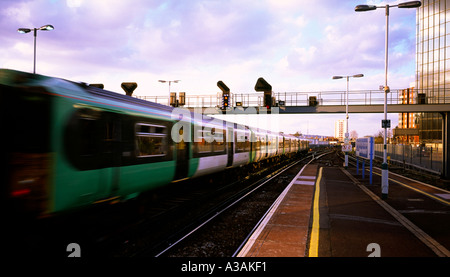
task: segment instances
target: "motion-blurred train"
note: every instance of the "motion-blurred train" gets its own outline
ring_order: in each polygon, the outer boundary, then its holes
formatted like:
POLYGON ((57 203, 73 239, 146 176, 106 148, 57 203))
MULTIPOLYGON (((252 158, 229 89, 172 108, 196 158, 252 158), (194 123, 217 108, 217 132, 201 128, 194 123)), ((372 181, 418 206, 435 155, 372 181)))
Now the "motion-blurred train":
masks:
POLYGON ((308 148, 308 143, 292 136, 260 130, 192 113, 175 113, 174 108, 62 79, 4 69, 0 69, 0 115, 3 145, 1 149, 1 176, 2 202, 41 217, 108 200, 130 198, 142 192, 180 180, 207 174, 259 161, 271 157, 297 152, 308 148))

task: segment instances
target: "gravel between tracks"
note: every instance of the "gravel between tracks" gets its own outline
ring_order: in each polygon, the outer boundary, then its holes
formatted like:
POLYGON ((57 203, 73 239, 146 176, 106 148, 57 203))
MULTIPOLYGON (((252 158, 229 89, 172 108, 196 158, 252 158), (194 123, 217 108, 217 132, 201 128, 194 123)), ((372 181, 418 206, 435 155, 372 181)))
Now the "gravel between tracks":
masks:
POLYGON ((231 257, 236 250, 276 199, 302 167, 302 164, 297 164, 280 175, 241 202, 226 212, 220 215, 186 239, 162 255, 165 257, 231 257))

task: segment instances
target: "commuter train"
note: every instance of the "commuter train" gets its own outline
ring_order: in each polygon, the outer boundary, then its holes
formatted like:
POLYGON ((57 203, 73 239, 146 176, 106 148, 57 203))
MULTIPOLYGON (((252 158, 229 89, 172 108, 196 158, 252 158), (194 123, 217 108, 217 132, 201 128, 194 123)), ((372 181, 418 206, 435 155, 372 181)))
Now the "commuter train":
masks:
POLYGON ((181 180, 224 170, 229 167, 236 167, 271 157, 289 154, 307 149, 308 143, 292 136, 256 129, 192 113, 186 109, 176 110, 172 107, 154 103, 67 80, 0 68, 0 115, 4 145, 1 150, 1 166, 2 202, 21 210, 29 211, 39 217, 53 214, 113 199, 125 199, 137 196, 141 192, 181 180))

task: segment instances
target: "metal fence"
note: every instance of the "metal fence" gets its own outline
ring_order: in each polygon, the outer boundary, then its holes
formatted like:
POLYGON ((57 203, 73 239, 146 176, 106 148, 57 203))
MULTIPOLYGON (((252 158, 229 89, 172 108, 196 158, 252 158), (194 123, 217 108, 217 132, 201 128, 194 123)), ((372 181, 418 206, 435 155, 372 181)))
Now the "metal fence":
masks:
MULTIPOLYGON (((346 101, 346 91, 317 91, 315 92, 273 92, 272 95, 275 104, 282 106, 308 106, 311 98, 314 98, 318 105, 345 105, 346 101)), ((387 100, 387 104, 400 104, 404 103, 425 104, 445 104, 450 103, 450 90, 431 91, 427 90, 414 90, 414 96, 406 102, 401 89, 393 89, 388 95, 387 100)), ((349 105, 380 105, 384 104, 384 92, 379 90, 356 90, 354 91, 349 91, 349 105)), ((230 93, 230 105, 247 107, 258 106, 263 106, 264 93, 260 92, 254 92, 250 93, 230 93)), ((213 95, 191 95, 186 92, 185 99, 185 107, 216 107, 221 105, 221 93, 217 93, 213 95)), ((169 96, 139 96, 135 95, 135 97, 166 105, 170 105, 169 96)))
MULTIPOLYGON (((391 144, 387 144, 387 150, 388 160, 405 166, 409 166, 439 174, 442 172, 443 160, 443 153, 442 144, 428 144, 425 146, 399 145, 391 144)), ((379 158, 383 158, 383 144, 375 144, 375 156, 379 158)))

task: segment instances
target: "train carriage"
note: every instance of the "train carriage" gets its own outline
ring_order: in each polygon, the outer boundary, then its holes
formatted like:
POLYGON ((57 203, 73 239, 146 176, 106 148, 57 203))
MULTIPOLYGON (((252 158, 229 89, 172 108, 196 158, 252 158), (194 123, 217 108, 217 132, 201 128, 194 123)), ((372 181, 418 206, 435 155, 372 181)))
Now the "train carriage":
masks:
POLYGON ((53 214, 107 200, 132 198, 141 192, 176 181, 212 173, 279 155, 288 154, 299 150, 296 138, 191 113, 186 110, 174 111, 174 108, 62 79, 4 69, 0 69, 0 114, 5 137, 8 145, 2 149, 1 171, 2 201, 39 215, 53 214))
POLYGON ((229 144, 232 148, 234 152, 227 154, 233 156, 231 167, 235 167, 245 165, 250 163, 250 148, 251 144, 250 143, 251 133, 249 127, 235 123, 234 124, 234 128, 228 128, 229 135, 231 132, 235 142, 230 142, 229 144))
POLYGON ((226 150, 231 151, 231 149, 227 149, 227 130, 223 121, 203 116, 206 120, 199 122, 194 121, 194 139, 193 137, 194 144, 193 153, 194 153, 193 157, 199 159, 198 167, 194 176, 195 177, 223 170, 227 167, 229 157, 226 150))

